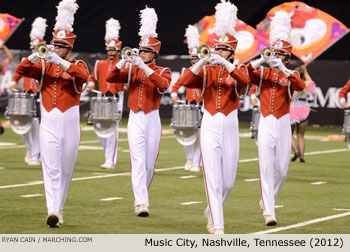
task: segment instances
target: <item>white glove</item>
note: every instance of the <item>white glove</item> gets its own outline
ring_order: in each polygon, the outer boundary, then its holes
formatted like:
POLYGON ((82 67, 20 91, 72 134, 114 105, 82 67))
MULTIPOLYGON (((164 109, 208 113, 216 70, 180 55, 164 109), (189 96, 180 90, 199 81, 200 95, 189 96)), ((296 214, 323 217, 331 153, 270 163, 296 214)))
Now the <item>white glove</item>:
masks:
POLYGON ((14 81, 11 81, 9 84, 9 89, 10 91, 14 91, 15 87, 16 89, 16 84, 18 84, 14 81))
POLYGON ((273 68, 277 68, 281 71, 282 71, 284 75, 285 75, 288 79, 289 75, 293 74, 293 71, 290 70, 285 67, 281 59, 279 58, 274 58, 272 59, 271 60, 271 65, 273 68))
POLYGON ((35 64, 40 58, 37 53, 38 52, 36 52, 32 53, 32 54, 28 56, 28 60, 32 63, 35 64))
POLYGON ((205 64, 204 60, 202 59, 199 60, 199 61, 192 66, 190 67, 190 71, 191 70, 193 74, 198 75, 201 69, 205 64))
POLYGON ((171 93, 172 102, 175 103, 177 102, 178 98, 178 96, 176 92, 172 92, 174 93, 171 93))
POLYGON ((89 81, 88 84, 88 90, 90 91, 94 90, 95 86, 95 83, 91 81, 89 81))
POLYGON ((127 61, 124 57, 123 55, 122 58, 116 65, 116 67, 120 70, 122 70, 124 67, 127 61))
POLYGON ((60 64, 62 60, 62 58, 58 56, 55 52, 51 51, 50 50, 47 54, 46 59, 48 63, 53 63, 57 65, 61 65, 60 64))
POLYGON ((209 58, 209 62, 213 65, 224 65, 226 60, 227 59, 225 59, 218 54, 214 53, 213 52, 209 58))
POLYGON ((135 57, 135 58, 132 64, 136 66, 142 70, 144 71, 147 76, 148 77, 155 72, 153 71, 155 70, 153 70, 146 65, 140 57, 135 57))
POLYGON ((265 61, 265 60, 261 55, 261 57, 255 60, 251 61, 251 64, 254 69, 258 69, 265 61))

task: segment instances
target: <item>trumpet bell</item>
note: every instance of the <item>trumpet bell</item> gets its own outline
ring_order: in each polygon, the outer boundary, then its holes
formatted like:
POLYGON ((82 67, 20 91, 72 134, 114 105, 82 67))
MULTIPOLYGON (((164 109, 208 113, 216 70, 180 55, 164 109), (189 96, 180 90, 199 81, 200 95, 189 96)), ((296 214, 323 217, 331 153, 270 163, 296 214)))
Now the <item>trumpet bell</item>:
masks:
POLYGON ((37 53, 39 57, 39 58, 43 59, 46 58, 47 54, 49 50, 46 44, 47 43, 40 43, 36 46, 35 50, 37 53))
POLYGON ((211 49, 208 45, 204 44, 202 46, 201 44, 198 48, 198 57, 204 59, 209 58, 211 53, 211 49))
POLYGON ((275 53, 273 49, 271 48, 273 47, 265 47, 261 52, 261 56, 266 60, 268 60, 274 57, 275 53))

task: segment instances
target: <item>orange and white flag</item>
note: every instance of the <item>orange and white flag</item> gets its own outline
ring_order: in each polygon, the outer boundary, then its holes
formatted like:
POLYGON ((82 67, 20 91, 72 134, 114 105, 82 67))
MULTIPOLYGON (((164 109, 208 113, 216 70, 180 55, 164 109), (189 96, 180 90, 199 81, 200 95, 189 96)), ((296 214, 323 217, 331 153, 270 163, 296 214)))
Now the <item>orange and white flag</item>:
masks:
POLYGON ((0 45, 3 45, 9 38, 16 29, 24 19, 18 18, 6 13, 0 13, 0 45))

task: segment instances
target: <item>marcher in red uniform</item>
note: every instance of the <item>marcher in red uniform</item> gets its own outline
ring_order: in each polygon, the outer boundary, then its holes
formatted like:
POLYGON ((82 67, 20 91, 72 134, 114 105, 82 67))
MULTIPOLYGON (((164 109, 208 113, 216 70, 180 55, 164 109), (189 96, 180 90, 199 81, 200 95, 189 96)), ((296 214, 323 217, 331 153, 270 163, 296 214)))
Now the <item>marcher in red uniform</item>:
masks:
POLYGON ((51 43, 45 60, 41 62, 37 53, 33 53, 27 58, 23 60, 17 68, 18 73, 24 76, 38 80, 44 79, 41 91, 42 102, 41 108, 40 145, 46 200, 48 213, 47 224, 51 227, 57 227, 63 223, 63 210, 75 164, 77 157, 80 138, 80 117, 79 113, 80 93, 82 90, 83 83, 87 82, 89 75, 88 70, 84 62, 75 60, 71 61, 68 56, 72 49, 76 38, 72 26, 74 19, 74 14, 78 7, 74 0, 62 0, 58 6, 58 13, 51 43))
POLYGON ((141 38, 139 50, 139 56, 135 55, 129 58, 130 63, 127 68, 124 68, 128 60, 124 57, 114 66, 107 76, 107 81, 119 83, 130 83, 129 87, 128 104, 130 111, 127 129, 128 133, 128 140, 130 151, 131 166, 132 172, 132 183, 135 200, 135 211, 138 216, 149 216, 149 207, 148 190, 152 181, 159 149, 159 144, 161 136, 161 126, 159 114, 160 101, 162 93, 166 91, 170 84, 171 78, 170 69, 155 65, 155 60, 159 53, 161 43, 157 38, 156 28, 157 20, 157 15, 154 9, 146 7, 141 13, 141 26, 139 34, 141 38), (128 81, 129 69, 131 73, 128 81))
POLYGON ((298 72, 292 71, 287 68, 291 56, 292 46, 289 41, 290 25, 290 18, 289 14, 283 11, 277 11, 271 22, 271 27, 270 40, 276 56, 270 60, 271 68, 259 67, 266 60, 262 57, 248 64, 248 66, 251 84, 259 85, 260 93, 260 113, 258 144, 261 187, 262 200, 260 204, 263 209, 263 213, 266 225, 276 225, 277 221, 275 215, 275 201, 287 175, 290 160, 291 144, 291 132, 289 112, 290 108, 291 97, 294 91, 300 91, 304 89, 305 83, 301 79, 298 72))
MULTIPOLYGON (((106 42, 106 48, 108 59, 104 60, 97 60, 94 68, 89 79, 88 90, 93 91, 98 81, 98 88, 101 93, 106 96, 114 96, 118 97, 117 109, 122 115, 123 107, 124 89, 124 85, 118 85, 115 83, 111 83, 106 80, 106 76, 115 64, 119 62, 119 57, 122 43, 119 39, 119 34, 120 26, 119 21, 112 18, 106 21, 106 34, 105 38, 106 42)), ((107 138, 104 138, 97 136, 100 142, 104 149, 105 153, 105 163, 101 165, 101 168, 106 169, 114 169, 117 162, 118 146, 118 134, 119 122, 116 122, 116 126, 114 134, 107 138)))
MULTIPOLYGON (((184 146, 186 154, 186 163, 184 167, 184 171, 200 172, 201 161, 201 157, 199 143, 199 138, 192 145, 188 146, 184 146)), ((191 25, 190 24, 186 30, 185 35, 187 42, 191 59, 191 64, 193 65, 199 61, 198 54, 198 50, 197 50, 200 45, 199 37, 199 33, 197 28, 191 25)), ((186 88, 186 102, 194 104, 201 104, 204 97, 200 97, 203 90, 194 88, 186 88)), ((176 103, 178 99, 178 91, 182 84, 182 78, 179 78, 176 83, 172 86, 171 95, 173 103, 176 103)), ((183 68, 182 73, 184 72, 185 68, 183 68)))
POLYGON ((245 69, 237 66, 233 64, 234 56, 238 41, 234 36, 237 11, 237 7, 229 2, 223 1, 216 6, 216 20, 215 31, 216 35, 214 48, 215 52, 211 54, 208 60, 201 59, 194 65, 189 70, 185 71, 183 78, 183 85, 187 87, 198 88, 203 88, 203 79, 207 77, 206 88, 204 94, 204 112, 201 125, 200 134, 200 140, 205 186, 207 194, 208 206, 205 210, 204 214, 208 221, 207 228, 209 233, 221 234, 224 233, 224 220, 223 211, 224 205, 229 196, 235 180, 239 156, 239 143, 238 120, 239 97, 242 89, 248 85, 249 81, 249 77, 245 69), (206 61, 212 63, 209 65, 205 65, 206 61))
MULTIPOLYGON (((40 109, 39 94, 37 91, 39 84, 38 80, 30 78, 24 77, 20 74, 17 71, 12 78, 9 88, 12 92, 16 88, 19 80, 23 77, 23 90, 27 93, 31 94, 35 94, 35 103, 37 114, 36 116, 32 118, 32 125, 31 129, 28 133, 20 135, 22 138, 26 147, 26 155, 24 161, 29 165, 33 166, 40 165, 40 147, 39 140, 40 118, 40 109)), ((30 35, 31 40, 30 44, 30 48, 33 54, 37 45, 44 42, 43 38, 44 38, 47 25, 46 23, 46 19, 37 16, 32 25, 32 29, 30 35)))
POLYGON ((350 91, 350 78, 344 86, 339 93, 339 98, 340 104, 342 109, 345 109, 347 107, 346 98, 347 93, 349 93, 350 91))

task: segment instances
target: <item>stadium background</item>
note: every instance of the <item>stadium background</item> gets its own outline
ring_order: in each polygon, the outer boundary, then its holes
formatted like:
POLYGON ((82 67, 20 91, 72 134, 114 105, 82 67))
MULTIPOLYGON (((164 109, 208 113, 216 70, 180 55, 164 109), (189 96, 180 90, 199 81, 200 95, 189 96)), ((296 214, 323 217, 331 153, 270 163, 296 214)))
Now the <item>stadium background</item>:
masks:
MULTIPOLYGON (((90 72, 96 59, 101 59, 105 57, 104 51, 105 21, 111 17, 118 19, 121 23, 120 38, 123 42, 123 46, 137 47, 139 40, 139 12, 145 5, 155 8, 158 15, 158 22, 157 29, 158 37, 162 42, 161 55, 157 61, 158 65, 170 67, 172 71, 172 84, 178 78, 182 67, 188 67, 190 62, 181 55, 187 55, 187 47, 184 41, 184 31, 188 24, 194 24, 207 15, 215 14, 215 6, 218 1, 201 1, 197 0, 191 1, 164 1, 157 0, 139 1, 83 0, 78 2, 79 8, 75 16, 74 31, 78 36, 75 44, 73 57, 84 59, 88 64, 90 72)), ((308 71, 318 86, 312 106, 314 112, 310 116, 310 124, 329 125, 341 125, 343 120, 337 96, 340 89, 349 78, 350 36, 346 35, 339 41, 308 65, 308 71)), ((55 21, 56 11, 59 0, 49 1, 38 0, 34 1, 4 1, 1 5, 1 12, 11 14, 17 17, 24 17, 25 20, 6 43, 13 53, 15 58, 10 67, 11 74, 3 77, 0 84, 3 90, 21 59, 28 55, 29 35, 32 23, 36 17, 40 16, 47 19, 48 25, 45 38, 49 43, 55 21)), ((246 0, 234 2, 238 9, 238 18, 253 27, 260 22, 271 8, 286 1, 267 1, 246 0)), ((311 6, 322 10, 333 16, 349 27, 350 23, 350 18, 347 11, 350 5, 347 1, 303 1, 311 6)), ((165 94, 162 99, 160 112, 162 118, 171 118, 171 103, 169 94, 165 94)), ((239 117, 241 121, 250 121, 250 105, 249 96, 241 101, 242 105, 240 109, 239 117)), ((86 117, 89 106, 87 94, 82 96, 81 107, 81 114, 86 117)), ((0 99, 0 113, 4 112, 7 101, 6 90, 0 99)), ((298 67, 302 62, 294 57, 290 68, 298 67)), ((124 116, 128 117, 128 107, 124 106, 124 116)), ((3 53, 0 57, 4 58, 3 53)))

